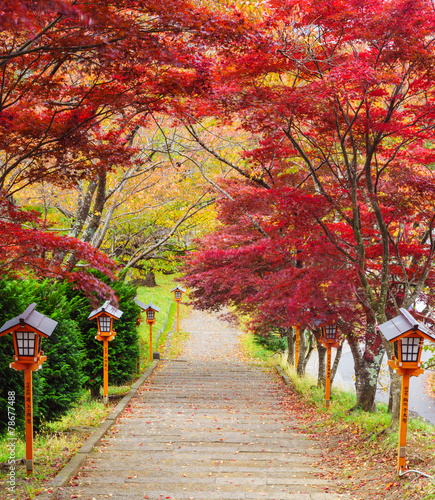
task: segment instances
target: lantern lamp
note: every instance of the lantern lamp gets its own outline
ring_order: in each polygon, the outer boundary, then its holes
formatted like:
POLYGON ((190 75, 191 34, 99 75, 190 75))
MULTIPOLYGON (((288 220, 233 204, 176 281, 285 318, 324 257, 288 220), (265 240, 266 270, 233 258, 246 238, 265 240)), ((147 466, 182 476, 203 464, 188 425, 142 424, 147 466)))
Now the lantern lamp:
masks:
POLYGON ((420 360, 422 351, 423 339, 421 336, 406 336, 397 341, 393 342, 395 357, 399 363, 399 366, 404 366, 405 363, 417 364, 419 366, 421 365, 420 360))
POLYGON ((148 324, 154 324, 156 320, 155 314, 160 310, 159 308, 151 303, 150 304, 146 306, 145 310, 146 316, 146 320, 148 324))
POLYGON ((186 290, 178 285, 176 285, 178 286, 171 290, 171 292, 174 292, 174 296, 176 301, 181 301, 182 299, 183 293, 187 292, 186 291, 186 290))
POLYGON ((6 322, 0 329, 0 337, 12 332, 15 353, 14 362, 9 365, 12 369, 24 371, 25 409, 26 460, 26 470, 28 475, 32 473, 33 469, 33 417, 32 386, 32 372, 38 370, 42 367, 42 363, 47 359, 44 355, 41 349, 41 342, 43 337, 48 338, 57 326, 57 322, 35 310, 37 304, 33 303, 27 307, 25 311, 20 315, 6 322))
POLYGON ((428 327, 416 320, 408 310, 400 308, 400 315, 380 325, 379 329, 387 340, 393 343, 393 348, 394 354, 389 362, 390 366, 394 369, 401 375, 404 370, 411 370, 410 375, 417 376, 423 372, 421 369, 422 364, 421 361, 422 347, 425 339, 435 342, 435 337, 431 332, 428 327))
POLYGON ((381 332, 388 341, 393 343, 393 354, 392 359, 388 361, 389 366, 402 376, 400 415, 399 430, 398 463, 398 476, 405 474, 406 462, 406 438, 408 417, 409 397, 409 382, 411 376, 418 376, 423 373, 421 360, 422 346, 425 339, 435 343, 435 337, 427 326, 417 321, 410 312, 403 308, 400 308, 400 314, 394 318, 382 324, 378 327, 381 332))
POLYGON ((116 333, 113 328, 113 320, 118 319, 122 316, 123 312, 110 304, 110 301, 106 301, 101 307, 91 312, 88 318, 90 320, 97 319, 98 333, 95 337, 98 341, 103 341, 103 400, 106 405, 108 402, 108 342, 114 339, 116 333))
POLYGON ((112 330, 112 326, 113 320, 110 316, 102 315, 97 318, 98 326, 99 331, 104 334, 104 333, 111 332, 112 330))
POLYGON ((155 313, 160 311, 159 307, 156 306, 150 302, 149 304, 145 304, 136 298, 135 302, 146 314, 146 323, 151 324, 155 323, 156 319, 155 317, 155 313))
MULTIPOLYGON (((152 344, 153 346, 152 333, 152 325, 156 322, 155 313, 159 312, 159 308, 151 303, 147 305, 139 301, 136 297, 135 302, 146 314, 146 322, 150 325, 149 355, 150 362, 153 360, 153 352, 152 344)), ((160 355, 158 353, 154 353, 154 354, 158 355, 158 359, 160 359, 160 355)))
POLYGON ((176 329, 177 334, 179 332, 180 324, 180 303, 182 299, 183 294, 187 291, 178 285, 173 289, 170 291, 175 293, 174 294, 175 300, 177 304, 176 329))
POLYGON ((110 301, 106 301, 101 307, 91 312, 88 318, 90 320, 97 319, 98 333, 96 337, 97 340, 106 340, 110 341, 115 337, 116 333, 113 326, 113 320, 117 320, 122 316, 123 312, 110 304, 110 301))
POLYGON ((325 406, 329 409, 330 405, 331 395, 332 359, 332 347, 338 348, 340 344, 337 338, 337 327, 334 323, 329 324, 325 324, 325 322, 320 320, 314 320, 314 328, 321 328, 321 335, 318 342, 321 342, 327 350, 326 368, 325 387, 325 406))
POLYGON ((30 369, 33 371, 40 369, 42 364, 46 359, 41 350, 41 342, 43 337, 46 338, 50 336, 56 327, 57 322, 35 310, 37 304, 33 303, 20 315, 6 322, 0 329, 0 337, 8 333, 12 333, 15 353, 14 362, 9 366, 17 370, 30 369))
POLYGON ((325 339, 327 343, 331 341, 335 342, 337 337, 337 329, 336 325, 332 324, 323 327, 324 340, 325 339))

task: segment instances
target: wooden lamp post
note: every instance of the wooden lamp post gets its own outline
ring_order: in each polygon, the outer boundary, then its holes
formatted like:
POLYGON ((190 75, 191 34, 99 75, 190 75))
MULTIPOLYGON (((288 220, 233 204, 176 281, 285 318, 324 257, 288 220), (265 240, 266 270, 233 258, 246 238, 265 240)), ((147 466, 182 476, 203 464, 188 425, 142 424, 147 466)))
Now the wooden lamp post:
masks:
POLYGON ((418 376, 423 373, 421 357, 423 343, 425 339, 435 342, 435 336, 430 332, 426 326, 419 322, 404 308, 400 308, 400 315, 380 325, 379 329, 387 340, 393 343, 394 354, 388 363, 402 378, 399 432, 398 459, 398 476, 405 474, 406 456, 406 440, 408 417, 409 395, 409 381, 411 376, 418 376))
POLYGON ((159 312, 159 308, 151 303, 145 308, 146 318, 146 322, 149 324, 150 328, 150 342, 149 351, 150 361, 154 360, 153 359, 153 354, 152 330, 152 326, 155 322, 156 321, 155 316, 156 312, 159 312))
POLYGON ((177 304, 177 327, 176 331, 178 334, 179 330, 179 319, 180 313, 179 315, 180 310, 179 306, 182 299, 183 294, 187 291, 178 285, 176 285, 178 286, 171 290, 171 292, 174 292, 174 297, 177 304))
POLYGON ((0 329, 0 337, 12 332, 15 352, 14 362, 9 365, 17 371, 24 370, 25 401, 26 443, 26 470, 28 475, 32 473, 33 469, 33 416, 32 393, 32 372, 40 369, 43 363, 47 358, 41 350, 41 343, 42 337, 46 338, 51 335, 58 323, 50 318, 36 311, 34 302, 20 315, 6 322, 0 329))
POLYGON ((88 317, 89 320, 97 319, 98 331, 98 335, 94 337, 99 341, 103 341, 103 400, 104 404, 108 404, 108 342, 114 339, 116 333, 113 328, 113 320, 118 319, 122 316, 123 312, 110 304, 110 301, 106 301, 99 309, 92 311, 88 317))
POLYGON ((331 353, 332 347, 338 347, 339 343, 337 339, 337 327, 333 324, 322 327, 322 335, 320 340, 327 350, 327 363, 326 370, 325 393, 325 403, 328 410, 330 406, 331 376, 331 353))
MULTIPOLYGON (((156 312, 159 312, 159 308, 151 303, 147 305, 139 301, 136 297, 135 302, 146 314, 146 321, 150 326, 150 333, 149 354, 149 358, 151 362, 153 359, 153 352, 152 331, 152 325, 156 322, 155 315, 156 312)), ((156 353, 158 357, 157 359, 160 359, 160 354, 156 353)))
POLYGON ((300 329, 299 325, 298 325, 294 327, 295 329, 295 369, 297 370, 298 365, 299 361, 299 357, 300 339, 300 329))

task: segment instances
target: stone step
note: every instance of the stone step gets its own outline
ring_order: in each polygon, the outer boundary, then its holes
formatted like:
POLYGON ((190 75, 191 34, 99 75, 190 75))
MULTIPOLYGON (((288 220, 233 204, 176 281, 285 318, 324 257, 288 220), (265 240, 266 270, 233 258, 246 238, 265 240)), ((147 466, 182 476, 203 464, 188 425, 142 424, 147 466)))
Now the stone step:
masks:
POLYGON ((213 316, 202 313, 192 313, 193 320, 184 327, 192 333, 182 359, 176 361, 164 360, 149 379, 111 430, 89 456, 70 486, 61 490, 59 498, 113 499, 232 500, 255 499, 280 500, 336 500, 343 497, 334 492, 335 485, 322 477, 324 470, 313 466, 322 454, 321 442, 312 440, 300 431, 300 425, 290 409, 281 406, 288 396, 281 383, 273 373, 241 363, 233 354, 238 348, 238 332, 213 316), (210 322, 217 327, 207 328, 210 322))

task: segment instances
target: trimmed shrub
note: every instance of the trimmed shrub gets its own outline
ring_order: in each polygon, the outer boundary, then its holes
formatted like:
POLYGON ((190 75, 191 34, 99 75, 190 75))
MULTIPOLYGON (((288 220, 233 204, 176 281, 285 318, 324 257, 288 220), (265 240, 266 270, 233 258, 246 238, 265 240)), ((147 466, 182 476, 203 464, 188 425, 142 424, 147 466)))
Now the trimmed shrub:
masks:
MULTIPOLYGON (((103 369, 102 343, 94 339, 97 333, 96 322, 87 319, 92 309, 88 299, 66 282, 27 280, 20 281, 8 280, 0 280, 0 325, 23 312, 29 304, 35 302, 37 311, 59 322, 51 337, 42 341, 42 348, 48 360, 42 365, 42 369, 33 374, 33 405, 35 430, 43 421, 57 420, 76 402, 85 388, 98 389, 102 383, 103 369)), ((123 282, 109 282, 119 298, 119 309, 123 310, 123 315, 115 324, 116 337, 109 345, 109 382, 113 384, 121 384, 131 380, 135 373, 139 354, 139 346, 136 325, 141 312, 140 308, 134 303, 135 289, 123 282)), ((14 354, 12 336, 8 334, 0 339, 0 433, 7 431, 8 417, 8 392, 15 392, 16 430, 24 428, 24 385, 23 374, 9 368, 14 354)))
POLYGON ((287 350, 287 342, 286 338, 282 338, 278 333, 273 332, 269 332, 268 336, 264 335, 258 335, 258 334, 254 336, 254 341, 259 345, 269 350, 275 352, 279 352, 287 350))

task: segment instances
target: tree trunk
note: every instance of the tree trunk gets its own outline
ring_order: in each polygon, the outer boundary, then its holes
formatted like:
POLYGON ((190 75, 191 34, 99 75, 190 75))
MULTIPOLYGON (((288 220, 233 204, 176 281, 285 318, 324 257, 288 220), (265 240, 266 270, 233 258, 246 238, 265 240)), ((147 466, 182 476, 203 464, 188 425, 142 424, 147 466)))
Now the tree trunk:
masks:
MULTIPOLYGON (((97 192, 93 208, 93 215, 80 238, 83 242, 90 242, 98 228, 101 220, 102 214, 106 200, 106 188, 107 174, 103 173, 98 176, 97 192)), ((64 265, 69 269, 73 269, 77 262, 77 259, 74 254, 71 254, 64 265)))
POLYGON ((343 346, 343 344, 340 344, 340 345, 337 349, 333 364, 331 371, 331 388, 338 368, 339 362, 341 358, 343 346))
POLYGON ((347 336, 347 340, 351 350, 354 362, 355 374, 355 388, 357 400, 355 405, 349 410, 359 409, 370 412, 376 410, 375 400, 377 384, 382 360, 384 354, 384 350, 380 341, 382 339, 373 339, 374 331, 368 331, 365 338, 365 348, 364 353, 361 351, 359 339, 351 335, 347 336), (375 343, 369 341, 375 340, 375 343))
POLYGON ((91 399, 96 400, 98 400, 100 397, 100 386, 92 386, 90 389, 91 399))
POLYGON ((326 348, 316 339, 319 365, 318 372, 318 376, 317 387, 325 387, 326 381, 326 348))
POLYGON ((157 287, 156 279, 155 278, 155 274, 153 270, 149 270, 145 278, 144 286, 149 287, 157 287))
POLYGON ((305 347, 305 353, 303 358, 300 351, 297 370, 298 375, 302 377, 305 376, 306 370, 307 365, 312 353, 314 349, 314 337, 311 331, 310 333, 309 331, 308 342, 306 336, 306 330, 302 329, 300 335, 304 337, 305 347))
MULTIPOLYGON (((82 185, 79 186, 79 192, 78 207, 75 216, 75 220, 68 234, 70 237, 79 238, 88 217, 93 198, 97 187, 97 181, 92 179, 89 183, 85 194, 83 194, 82 185)), ((62 250, 58 252, 55 258, 55 263, 61 263, 65 258, 68 252, 62 250)))
POLYGON ((397 428, 400 420, 400 414, 401 392, 401 376, 397 375, 395 371, 390 368, 390 401, 389 408, 391 411, 391 418, 390 427, 393 429, 397 428))
MULTIPOLYGON (((390 428, 395 430, 398 426, 400 421, 400 412, 401 390, 401 378, 390 366, 389 370, 390 376, 390 387, 389 410, 391 413, 391 417, 390 428)), ((385 351, 388 357, 388 359, 392 359, 393 353, 393 348, 390 342, 388 342, 384 336, 379 334, 382 340, 385 351)), ((385 315, 381 315, 378 319, 379 324, 383 323, 388 320, 385 315)))
POLYGON ((308 339, 308 349, 306 352, 305 357, 302 362, 302 367, 301 369, 304 376, 305 376, 305 372, 307 368, 308 361, 309 361, 314 350, 314 337, 313 332, 310 331, 308 339))
POLYGON ((299 355, 298 364, 296 368, 297 374, 299 377, 303 377, 305 373, 304 366, 304 361, 306 357, 308 347, 304 329, 300 327, 299 342, 299 355))

